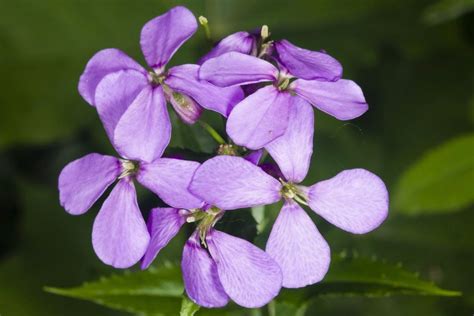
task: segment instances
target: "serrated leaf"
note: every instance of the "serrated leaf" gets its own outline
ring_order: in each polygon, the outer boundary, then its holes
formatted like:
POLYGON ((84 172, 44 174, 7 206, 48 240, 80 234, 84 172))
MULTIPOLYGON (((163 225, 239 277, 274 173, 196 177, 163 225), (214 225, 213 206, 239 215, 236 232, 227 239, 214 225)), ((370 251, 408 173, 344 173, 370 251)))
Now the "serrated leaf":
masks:
POLYGON ((115 275, 93 282, 85 283, 79 287, 66 289, 49 287, 44 288, 48 292, 65 296, 87 300, 115 309, 120 310, 148 315, 175 315, 179 312, 182 300, 182 295, 184 290, 179 267, 172 265, 165 265, 158 268, 151 268, 145 271, 141 271, 132 273, 128 272, 121 275, 115 275))
POLYGON ((312 286, 299 290, 285 290, 282 294, 280 300, 287 301, 300 304, 316 297, 325 296, 360 296, 375 297, 397 295, 421 295, 444 296, 460 296, 461 292, 446 290, 441 288, 431 282, 420 279, 418 274, 405 270, 400 264, 396 265, 390 264, 383 261, 361 257, 356 255, 350 256, 343 254, 333 256, 329 272, 322 282, 312 286))
POLYGON ((200 308, 200 306, 191 301, 187 296, 184 296, 181 305, 180 316, 193 316, 200 308))
POLYGON ((471 204, 474 200, 474 190, 472 186, 474 175, 474 134, 470 134, 462 137, 455 138, 427 153, 418 161, 413 164, 402 176, 395 191, 394 200, 393 204, 394 208, 405 214, 417 214, 456 211, 471 204))

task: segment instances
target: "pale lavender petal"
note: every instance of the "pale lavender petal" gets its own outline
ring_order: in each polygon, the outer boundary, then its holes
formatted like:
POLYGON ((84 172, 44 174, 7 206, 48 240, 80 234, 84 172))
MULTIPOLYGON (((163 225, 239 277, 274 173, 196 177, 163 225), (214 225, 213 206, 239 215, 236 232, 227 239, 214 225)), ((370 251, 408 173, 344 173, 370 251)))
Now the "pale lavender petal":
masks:
POLYGON ((280 268, 276 262, 265 252, 247 241, 213 229, 208 235, 206 239, 209 251, 217 266, 217 270, 222 286, 229 297, 238 304, 244 307, 251 308, 255 308, 263 306, 273 299, 280 291, 282 284, 282 273, 280 268))
POLYGON ((114 138, 114 142, 116 149, 127 158, 146 162, 150 162, 160 157, 169 143, 171 135, 171 123, 166 106, 166 102, 161 87, 153 88, 149 86, 143 89, 119 120, 115 129, 114 138))
POLYGON ((184 283, 187 295, 194 302, 201 306, 209 308, 223 307, 228 303, 229 299, 222 286, 219 280, 216 264, 207 251, 201 247, 199 239, 196 234, 193 234, 184 246, 182 260, 182 270, 184 283))
POLYGON ((218 87, 204 80, 200 80, 198 77, 199 65, 187 64, 185 65, 177 66, 170 69, 167 77, 165 83, 171 87, 175 91, 179 92, 192 98, 200 104, 204 108, 215 111, 227 117, 234 106, 244 98, 243 90, 239 87, 225 87, 227 88, 218 87))
POLYGON ((340 120, 350 120, 358 117, 367 111, 368 107, 361 89, 355 82, 349 80, 341 79, 335 82, 313 80, 309 81, 300 79, 293 82, 290 86, 296 93, 307 100, 317 108, 322 111, 340 120))
POLYGON ((201 198, 210 205, 214 205, 225 210, 230 210, 274 203, 280 199, 280 194, 281 184, 252 163, 240 157, 230 156, 218 156, 204 162, 196 171, 189 188, 192 193, 201 198))
POLYGON ((103 262, 116 268, 127 268, 132 266, 140 260, 145 253, 149 243, 150 237, 144 220, 137 203, 135 188, 132 180, 128 178, 124 178, 118 182, 102 206, 93 224, 92 237, 93 247, 97 255, 103 262))
POLYGON ((165 158, 160 158, 151 163, 142 163, 136 179, 143 185, 158 195, 164 202, 173 207, 178 208, 192 209, 201 207, 203 203, 202 200, 196 197, 188 191, 188 187, 195 172, 199 166, 198 162, 177 159, 165 158))
POLYGON ((250 54, 253 48, 256 44, 255 36, 252 35, 247 32, 236 32, 222 39, 210 52, 205 55, 199 60, 199 64, 203 64, 206 60, 217 57, 225 53, 234 51, 239 52, 245 54, 250 54))
POLYGON ((149 66, 155 69, 160 68, 168 62, 181 45, 193 35, 197 28, 197 22, 192 12, 182 6, 178 6, 173 8, 164 14, 157 17, 151 20, 145 24, 141 31, 140 43, 142 51, 149 66))
POLYGON ((169 242, 179 231, 182 226, 186 221, 182 211, 175 208, 155 208, 150 211, 147 223, 148 231, 151 237, 149 245, 141 262, 141 269, 145 269, 149 267, 162 248, 164 248, 169 242))
POLYGON ((263 155, 263 149, 259 149, 251 152, 243 158, 245 159, 258 166, 263 155))
POLYGON ((196 123, 199 119, 204 109, 194 100, 190 97, 181 93, 174 91, 170 91, 166 93, 166 96, 175 111, 183 122, 190 125, 196 123))
POLYGON ((218 86, 225 87, 237 85, 241 85, 269 81, 275 81, 278 76, 278 69, 270 63, 256 57, 236 52, 229 52, 215 58, 210 59, 202 64, 199 73, 199 78, 210 82, 218 86))
POLYGON ((69 163, 61 172, 59 178, 58 185, 60 196, 60 203, 65 209, 69 213, 73 215, 79 215, 85 213, 97 200, 104 192, 117 178, 121 171, 120 161, 114 157, 92 153, 69 163))
POLYGON ((342 171, 333 178, 317 183, 309 188, 308 193, 309 198, 308 203, 313 210, 329 222, 338 227, 351 233, 360 234, 366 233, 375 229, 385 220, 388 214, 389 199, 386 187, 382 180, 374 174, 364 169, 353 169, 342 171))
POLYGON ((293 75, 296 77, 307 80, 322 79, 330 81, 334 81, 339 80, 342 76, 342 65, 334 58, 324 52, 312 51, 298 47, 294 45, 286 40, 283 40, 275 42, 274 47, 277 54, 279 62, 293 75))
POLYGON ((114 143, 114 132, 118 122, 124 113, 133 102, 141 91, 149 85, 147 79, 144 75, 133 70, 125 70, 106 75, 97 87, 95 96, 96 104, 96 108, 108 136, 112 143, 114 143))
POLYGON ((327 243, 321 235, 312 220, 300 206, 291 200, 286 201, 277 218, 274 224, 266 246, 266 252, 278 263, 282 270, 283 276, 283 287, 290 288, 298 288, 313 284, 322 280, 328 271, 330 260, 330 249, 327 243))
POLYGON ((260 89, 237 104, 229 116, 226 127, 227 133, 236 144, 252 149, 259 149, 283 134, 287 128, 289 116, 289 110, 292 97, 290 93, 286 92, 282 92, 273 86, 268 86, 260 89))
POLYGON ((292 102, 289 117, 288 126, 284 134, 265 146, 265 148, 276 162, 287 180, 297 183, 301 182, 305 177, 308 171, 313 150, 314 118, 313 108, 307 101, 296 96, 291 98, 292 102))
POLYGON ((136 62, 123 52, 117 49, 105 49, 96 53, 88 62, 79 80, 78 89, 82 97, 91 105, 95 105, 95 99, 96 89, 101 80, 107 75, 122 70, 134 70, 143 74, 147 72, 136 62))

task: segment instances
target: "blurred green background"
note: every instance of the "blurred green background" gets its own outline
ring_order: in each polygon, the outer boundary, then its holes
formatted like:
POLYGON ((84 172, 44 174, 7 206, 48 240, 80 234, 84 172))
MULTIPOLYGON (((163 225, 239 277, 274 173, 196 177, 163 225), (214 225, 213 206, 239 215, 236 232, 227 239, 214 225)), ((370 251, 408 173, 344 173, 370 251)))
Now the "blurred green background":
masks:
MULTIPOLYGON (((371 109, 364 116, 351 122, 338 121, 320 112, 316 113, 315 153, 307 183, 333 176, 342 169, 358 167, 366 168, 380 175, 388 185, 392 200, 390 218, 375 232, 362 236, 354 236, 334 228, 315 217, 317 225, 336 253, 345 249, 403 265, 444 288, 462 291, 464 296, 451 298, 421 296, 369 297, 328 297, 314 299, 306 315, 471 315, 474 311, 474 210, 472 206, 474 192, 474 147, 472 130, 474 119, 474 18, 472 1, 392 0, 351 1, 347 0, 270 1, 228 0, 201 1, 119 0, 0 0, 0 204, 0 315, 126 315, 88 302, 59 297, 42 291, 44 285, 62 287, 75 286, 113 271, 98 260, 93 252, 90 237, 93 220, 102 199, 85 215, 78 217, 70 216, 58 205, 57 176, 66 163, 90 152, 114 154, 95 111, 82 100, 77 91, 78 78, 89 58, 98 50, 110 47, 120 48, 139 61, 143 61, 139 46, 139 32, 145 22, 177 4, 185 5, 197 15, 204 15, 209 19, 213 41, 238 30, 250 30, 268 23, 274 39, 285 38, 298 45, 315 50, 324 48, 344 65, 344 77, 354 80, 362 87, 371 109)), ((215 144, 197 127, 180 126, 173 130, 172 147, 212 152, 215 144)), ((172 64, 193 63, 212 46, 200 30, 173 58, 172 64)), ((183 231, 160 256, 160 260, 178 261, 186 235, 183 231)), ((223 219, 223 225, 231 229, 239 224, 238 234, 255 233, 254 222, 250 219, 223 219), (246 230, 240 229, 243 224, 252 225, 246 230)), ((158 199, 142 191, 139 200, 144 213, 158 204, 158 199)), ((216 116, 208 113, 205 119, 215 123, 216 116)))

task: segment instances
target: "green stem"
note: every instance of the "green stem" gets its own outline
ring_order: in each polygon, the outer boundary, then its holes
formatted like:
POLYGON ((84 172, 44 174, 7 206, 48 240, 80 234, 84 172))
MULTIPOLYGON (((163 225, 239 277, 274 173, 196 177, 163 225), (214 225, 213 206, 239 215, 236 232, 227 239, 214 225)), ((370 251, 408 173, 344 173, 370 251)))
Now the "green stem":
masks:
POLYGON ((269 302, 267 306, 268 310, 268 315, 271 316, 276 316, 276 307, 275 300, 274 302, 273 300, 269 302))
POLYGON ((205 122, 199 121, 199 123, 210 135, 216 142, 222 145, 227 143, 225 141, 214 128, 207 123, 205 122))

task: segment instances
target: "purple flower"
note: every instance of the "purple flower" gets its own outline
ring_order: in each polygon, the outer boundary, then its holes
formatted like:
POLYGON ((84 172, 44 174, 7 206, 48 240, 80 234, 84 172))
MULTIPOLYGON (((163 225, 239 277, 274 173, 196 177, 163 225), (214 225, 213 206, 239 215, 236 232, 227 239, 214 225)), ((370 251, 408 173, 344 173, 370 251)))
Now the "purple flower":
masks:
POLYGON ((311 157, 314 122, 312 107, 301 98, 290 107, 288 128, 285 134, 268 145, 266 149, 278 164, 285 178, 279 181, 267 174, 257 166, 240 157, 220 156, 210 159, 197 168, 189 188, 192 193, 206 202, 222 209, 229 210, 271 204, 284 198, 284 205, 272 229, 265 251, 277 261, 283 271, 283 287, 297 288, 318 282, 326 275, 330 261, 330 249, 310 218, 296 202, 307 205, 316 213, 332 224, 346 231, 357 234, 367 233, 378 227, 388 215, 388 194, 385 186, 380 178, 364 169, 354 169, 342 171, 331 179, 319 182, 309 187, 298 185, 307 175, 311 157))
POLYGON ((159 156, 158 153, 168 144, 171 130, 170 120, 166 106, 166 99, 170 102, 180 117, 187 123, 193 123, 198 119, 203 107, 227 116, 233 106, 244 97, 239 87, 219 88, 199 79, 198 74, 199 66, 190 64, 173 67, 166 71, 165 66, 180 46, 194 34, 197 28, 197 23, 193 14, 185 7, 175 7, 166 13, 151 20, 142 27, 140 45, 150 70, 148 71, 120 50, 116 49, 105 49, 95 54, 88 63, 80 79, 78 88, 81 95, 89 104, 95 106, 106 127, 107 132, 118 148, 130 147, 134 144, 148 144, 149 152, 145 160, 150 161, 159 156))
POLYGON ((250 308, 264 306, 278 294, 282 284, 282 275, 280 267, 270 255, 247 241, 227 234, 213 228, 214 224, 222 217, 224 210, 206 205, 200 208, 190 210, 171 208, 156 208, 151 211, 148 221, 148 227, 151 237, 151 241, 142 261, 142 269, 147 268, 158 254, 179 231, 184 222, 197 222, 197 228, 186 243, 183 250, 182 265, 183 277, 186 291, 191 300, 202 306, 210 308, 225 306, 230 299, 242 306, 250 308))
POLYGON ((97 256, 105 263, 118 268, 126 268, 132 266, 142 258, 148 246, 150 238, 145 222, 138 206, 133 179, 137 179, 140 183, 155 193, 166 203, 175 207, 191 208, 200 207, 202 202, 188 192, 187 188, 194 172, 199 164, 195 162, 175 159, 161 158, 150 163, 143 161, 135 161, 92 153, 70 163, 63 169, 59 177, 60 204, 72 215, 79 215, 87 212, 111 184, 119 180, 103 204, 94 222, 92 233, 92 243, 97 256))
POLYGON ((289 110, 293 103, 299 103, 302 98, 319 109, 341 120, 347 120, 355 118, 363 114, 368 108, 363 94, 359 86, 351 80, 340 79, 342 75, 342 68, 339 62, 326 53, 306 50, 295 46, 286 40, 274 42, 273 47, 277 67, 265 60, 238 52, 229 52, 208 60, 203 63, 199 71, 199 77, 221 87, 236 86, 270 81, 272 85, 265 86, 238 103, 230 114, 227 124, 227 132, 236 144, 253 149, 259 149, 285 133, 288 123, 289 110))

